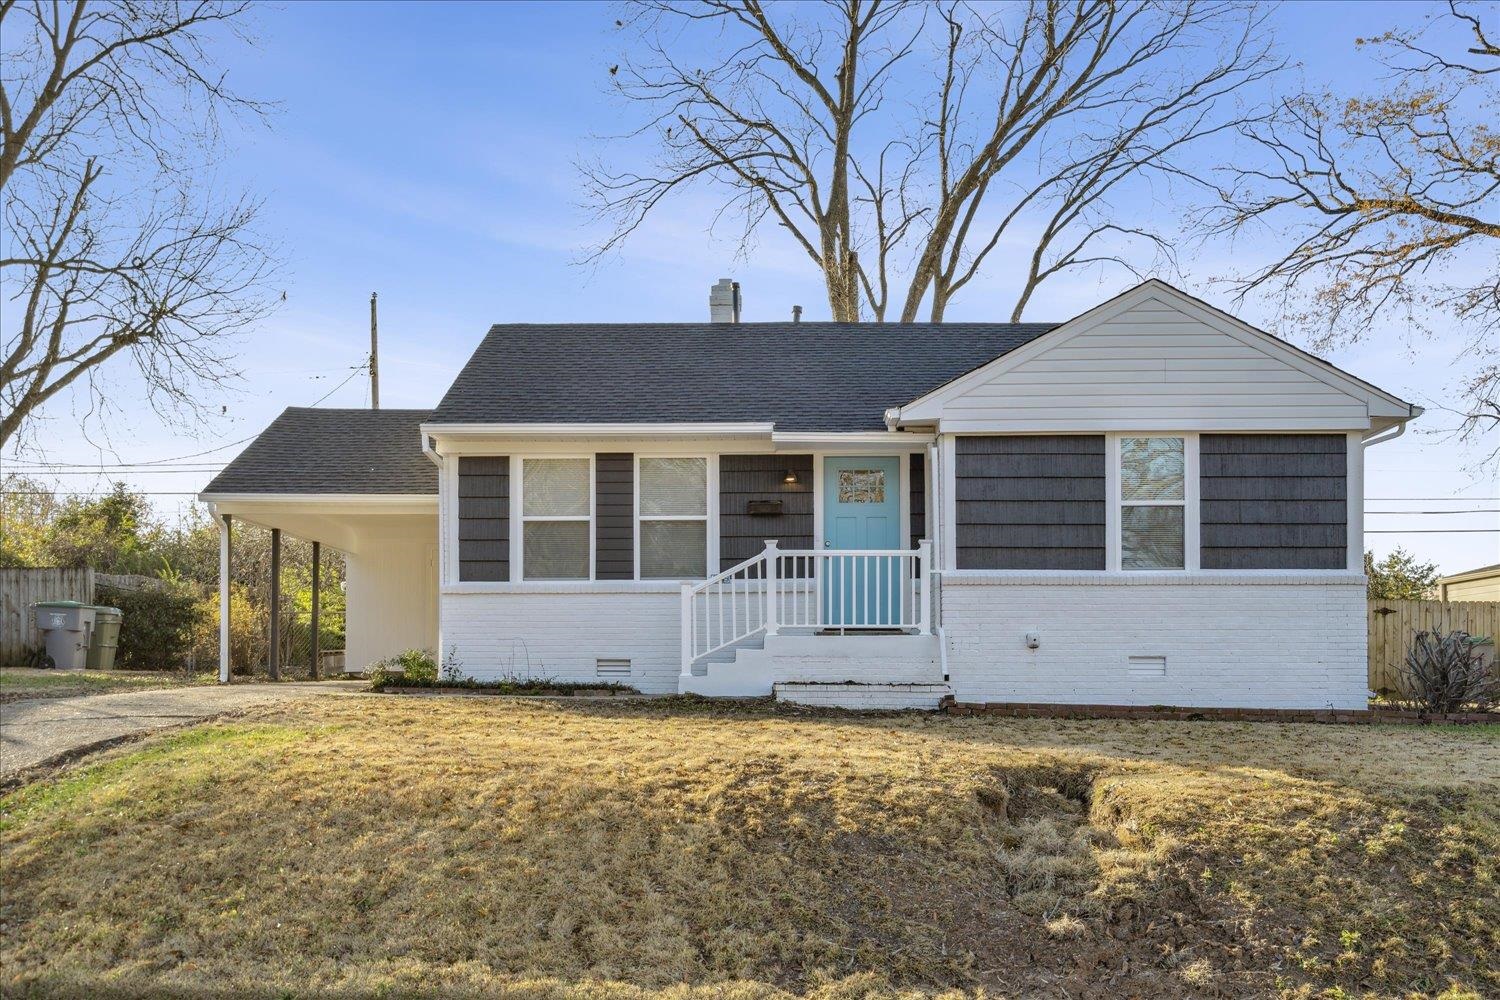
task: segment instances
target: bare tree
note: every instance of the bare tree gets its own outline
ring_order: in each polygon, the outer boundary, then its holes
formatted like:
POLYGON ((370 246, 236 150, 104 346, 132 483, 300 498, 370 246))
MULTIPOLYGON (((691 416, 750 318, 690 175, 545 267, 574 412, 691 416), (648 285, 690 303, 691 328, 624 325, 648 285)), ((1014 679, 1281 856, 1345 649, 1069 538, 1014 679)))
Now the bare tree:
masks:
POLYGON ((271 267, 269 250, 252 234, 257 205, 244 198, 223 203, 194 189, 193 176, 207 172, 219 147, 218 115, 230 112, 260 117, 266 109, 227 90, 208 52, 218 34, 239 35, 249 3, 212 1, 155 3, 42 0, 0 0, 4 66, 0 79, 0 195, 4 199, 0 283, 6 303, 0 365, 0 446, 17 435, 40 406, 67 390, 85 386, 98 406, 100 367, 116 356, 131 358, 153 402, 172 410, 197 410, 200 390, 229 375, 221 341, 263 315, 270 304, 263 283, 271 267))
MULTIPOLYGON (((1288 249, 1270 263, 1235 280, 1240 295, 1267 291, 1286 319, 1316 332, 1319 347, 1351 342, 1367 336, 1377 316, 1398 313, 1413 330, 1430 332, 1437 317, 1468 334, 1461 354, 1474 362, 1462 388, 1460 436, 1475 442, 1500 432, 1500 129, 1500 8, 1450 2, 1417 31, 1387 33, 1357 43, 1372 48, 1388 71, 1386 85, 1376 94, 1344 98, 1325 93, 1288 99, 1273 119, 1244 130, 1267 155, 1260 164, 1236 168, 1224 188, 1211 233, 1238 234, 1258 229, 1293 236, 1288 249)), ((1500 443, 1490 443, 1486 459, 1500 458, 1500 443)))
POLYGON ((743 216, 742 252, 767 220, 785 229, 824 275, 832 317, 916 320, 925 303, 932 321, 941 321, 952 298, 978 275, 996 248, 1024 229, 1031 248, 1011 314, 1018 319, 1037 286, 1064 270, 1095 265, 1128 266, 1124 248, 1143 244, 1158 258, 1171 254, 1159 211, 1132 214, 1109 200, 1153 176, 1167 182, 1200 183, 1178 165, 1186 146, 1253 119, 1235 99, 1244 87, 1280 69, 1269 53, 1261 11, 1238 0, 1191 0, 1181 3, 1043 0, 1002 7, 881 0, 835 0, 820 7, 771 8, 755 0, 643 0, 625 26, 638 30, 642 51, 610 69, 618 93, 648 110, 646 120, 629 138, 653 141, 659 153, 650 169, 622 170, 595 163, 585 166, 591 202, 612 228, 593 254, 617 248, 663 201, 699 181, 714 184, 727 195, 720 211, 743 216), (705 68, 685 56, 695 28, 717 30, 722 51, 705 68))

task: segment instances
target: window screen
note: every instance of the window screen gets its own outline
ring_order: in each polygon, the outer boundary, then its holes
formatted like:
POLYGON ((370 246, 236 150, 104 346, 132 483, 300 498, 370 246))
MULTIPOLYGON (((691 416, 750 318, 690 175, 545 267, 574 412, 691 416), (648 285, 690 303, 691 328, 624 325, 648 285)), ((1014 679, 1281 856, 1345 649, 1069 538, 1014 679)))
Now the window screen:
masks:
POLYGON ((640 558, 641 579, 673 579, 706 577, 707 571, 707 458, 658 458, 644 457, 639 460, 640 558))
POLYGON ((587 458, 541 459, 523 459, 522 511, 523 579, 534 580, 590 579, 590 511, 590 462, 587 458))
POLYGON ((706 515, 706 458, 642 458, 640 466, 640 509, 643 517, 656 515, 701 517, 706 515))
POLYGON ((524 516, 589 516, 590 473, 590 463, 587 458, 571 459, 525 459, 523 467, 524 516))

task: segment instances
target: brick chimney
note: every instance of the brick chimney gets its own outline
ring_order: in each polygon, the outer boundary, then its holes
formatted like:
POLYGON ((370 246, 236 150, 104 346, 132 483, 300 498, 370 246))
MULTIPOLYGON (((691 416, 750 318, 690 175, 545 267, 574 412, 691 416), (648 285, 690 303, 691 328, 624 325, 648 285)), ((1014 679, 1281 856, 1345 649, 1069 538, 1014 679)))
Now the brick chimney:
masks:
POLYGON ((739 323, 741 312, 740 284, 728 278, 722 278, 711 287, 709 297, 710 321, 714 323, 739 323))

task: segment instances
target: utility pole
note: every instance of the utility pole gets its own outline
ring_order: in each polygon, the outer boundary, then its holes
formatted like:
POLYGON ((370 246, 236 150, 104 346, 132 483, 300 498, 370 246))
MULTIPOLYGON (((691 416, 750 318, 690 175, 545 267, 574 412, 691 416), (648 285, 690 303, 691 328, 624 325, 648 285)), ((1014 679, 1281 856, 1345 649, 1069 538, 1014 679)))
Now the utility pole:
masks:
POLYGON ((370 343, 369 372, 371 391, 371 408, 376 410, 380 409, 379 394, 378 348, 377 299, 377 293, 372 292, 370 300, 370 343))

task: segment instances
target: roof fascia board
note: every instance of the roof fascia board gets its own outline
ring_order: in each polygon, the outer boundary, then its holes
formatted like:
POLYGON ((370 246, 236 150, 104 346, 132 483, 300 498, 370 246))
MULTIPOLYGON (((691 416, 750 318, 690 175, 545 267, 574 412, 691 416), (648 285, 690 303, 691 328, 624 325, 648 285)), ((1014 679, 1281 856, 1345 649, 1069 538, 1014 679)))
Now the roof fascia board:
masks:
POLYGON ((1436 582, 1440 584, 1449 584, 1467 582, 1474 580, 1483 579, 1493 576, 1500 575, 1500 564, 1497 564, 1455 574, 1450 576, 1440 577, 1436 582))
POLYGON ((924 447, 935 439, 935 434, 929 433, 871 431, 867 432, 778 432, 773 434, 773 441, 779 449, 799 448, 814 448, 852 446, 888 446, 918 448, 924 447))
POLYGON ((216 504, 258 503, 303 504, 322 507, 337 505, 350 506, 364 506, 385 508, 408 506, 431 506, 437 503, 438 497, 436 492, 429 494, 360 494, 338 493, 263 493, 201 492, 197 498, 201 502, 216 504))
POLYGON ((422 434, 444 437, 500 436, 507 437, 526 437, 535 436, 560 437, 741 436, 769 436, 773 433, 774 423, 751 423, 425 423, 419 426, 422 434))

